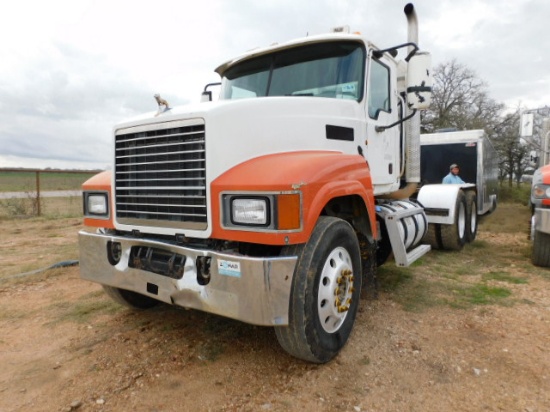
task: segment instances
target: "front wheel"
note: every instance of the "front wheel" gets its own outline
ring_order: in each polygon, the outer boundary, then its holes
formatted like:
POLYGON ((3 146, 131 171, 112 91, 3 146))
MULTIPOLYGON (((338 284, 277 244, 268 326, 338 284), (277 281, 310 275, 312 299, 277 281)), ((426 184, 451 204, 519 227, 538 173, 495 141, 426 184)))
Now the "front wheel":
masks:
POLYGON ((360 249, 357 237, 351 225, 343 220, 333 217, 321 216, 307 244, 290 246, 283 249, 282 255, 297 255, 298 259, 294 273, 289 310, 289 325, 275 328, 278 341, 285 351, 297 358, 316 363, 325 363, 335 357, 346 343, 351 333, 355 319, 360 297, 362 282, 360 249))

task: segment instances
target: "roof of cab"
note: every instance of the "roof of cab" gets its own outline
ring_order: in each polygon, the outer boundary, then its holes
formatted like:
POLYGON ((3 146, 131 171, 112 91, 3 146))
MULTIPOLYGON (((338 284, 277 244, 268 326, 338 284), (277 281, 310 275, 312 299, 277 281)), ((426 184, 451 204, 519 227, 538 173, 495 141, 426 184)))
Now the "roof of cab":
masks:
POLYGON ((227 61, 216 68, 215 72, 222 76, 227 69, 237 63, 248 59, 281 50, 289 49, 297 46, 328 41, 337 41, 344 40, 361 42, 370 47, 377 48, 367 41, 359 34, 343 33, 331 33, 329 34, 325 34, 305 37, 296 39, 286 42, 280 44, 276 43, 266 47, 256 48, 251 50, 241 55, 227 61))

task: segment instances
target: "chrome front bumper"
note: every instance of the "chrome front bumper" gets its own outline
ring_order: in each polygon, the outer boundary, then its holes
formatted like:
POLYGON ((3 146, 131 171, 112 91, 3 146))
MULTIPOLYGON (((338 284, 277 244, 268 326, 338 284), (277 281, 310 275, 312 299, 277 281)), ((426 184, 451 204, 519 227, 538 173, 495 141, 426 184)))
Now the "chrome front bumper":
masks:
POLYGON ((79 236, 81 278, 106 285, 136 292, 167 303, 220 315, 256 325, 272 326, 288 325, 288 317, 291 285, 297 257, 287 257, 254 258, 241 255, 226 254, 174 245, 152 240, 131 238, 80 231, 79 236), (177 279, 128 266, 133 246, 150 247, 185 256, 185 263, 182 277, 177 279), (210 257, 210 282, 206 285, 200 285, 197 279, 197 261, 198 257, 210 257), (115 265, 111 264, 107 256, 108 242, 119 242, 121 246, 121 260, 115 265))

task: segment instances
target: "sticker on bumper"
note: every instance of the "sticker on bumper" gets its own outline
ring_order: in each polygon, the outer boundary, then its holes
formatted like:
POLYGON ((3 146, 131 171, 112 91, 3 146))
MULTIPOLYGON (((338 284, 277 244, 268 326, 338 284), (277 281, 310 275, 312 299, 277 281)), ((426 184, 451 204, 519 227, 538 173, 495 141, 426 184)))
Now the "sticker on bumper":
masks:
POLYGON ((235 277, 241 277, 241 273, 240 262, 235 262, 224 260, 218 260, 217 264, 218 268, 219 275, 223 275, 235 277))

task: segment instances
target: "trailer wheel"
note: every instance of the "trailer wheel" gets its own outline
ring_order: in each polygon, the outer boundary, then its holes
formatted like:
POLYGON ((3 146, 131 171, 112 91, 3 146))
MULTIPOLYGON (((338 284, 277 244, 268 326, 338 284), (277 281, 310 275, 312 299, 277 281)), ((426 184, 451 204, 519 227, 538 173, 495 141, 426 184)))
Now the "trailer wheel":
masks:
POLYGON ((532 259, 532 263, 537 266, 546 267, 550 267, 550 234, 545 233, 535 230, 533 232, 533 242, 532 259))
POLYGON ((159 304, 157 300, 141 294, 131 291, 114 287, 103 285, 103 288, 107 295, 116 302, 129 308, 134 309, 142 310, 151 308, 159 304))
POLYGON ((468 191, 466 194, 467 221, 466 240, 468 242, 473 242, 477 235, 478 224, 477 205, 477 194, 473 191, 468 191))
POLYGON ((442 249, 449 250, 461 250, 466 241, 467 215, 466 201, 464 193, 465 192, 459 191, 457 197, 455 205, 454 221, 451 225, 441 224, 440 228, 441 232, 441 241, 442 249))
POLYGON ((346 343, 352 330, 358 306, 362 283, 360 248, 357 237, 351 225, 343 220, 334 217, 322 216, 314 229, 310 239, 306 244, 290 246, 283 249, 282 255, 297 255, 298 259, 293 278, 289 310, 289 325, 275 327, 277 339, 284 350, 294 357, 314 363, 324 363, 336 356, 346 343))

